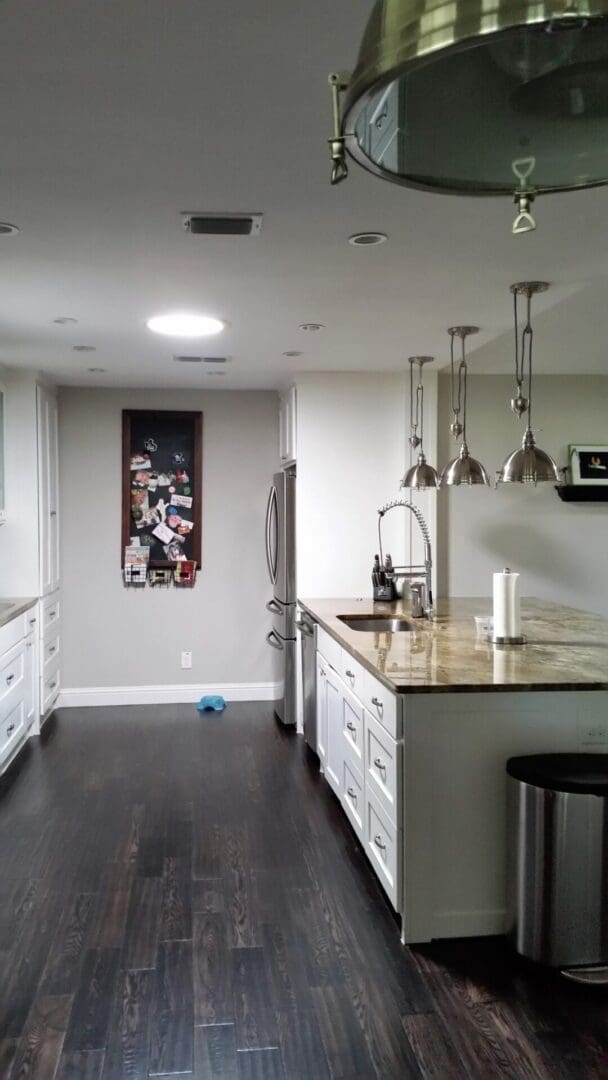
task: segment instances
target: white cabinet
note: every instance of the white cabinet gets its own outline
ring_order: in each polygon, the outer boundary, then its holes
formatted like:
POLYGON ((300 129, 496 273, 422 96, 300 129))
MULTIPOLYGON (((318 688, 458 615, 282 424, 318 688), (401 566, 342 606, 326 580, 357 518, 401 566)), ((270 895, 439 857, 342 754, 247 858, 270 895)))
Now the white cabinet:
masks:
POLYGON ((40 594, 45 596, 58 590, 60 580, 59 561, 58 471, 58 409, 56 397, 46 387, 38 386, 37 391, 38 469, 39 542, 40 578, 40 594))
POLYGON ((15 618, 0 629, 0 774, 4 771, 14 759, 27 739, 30 728, 34 720, 37 699, 36 686, 37 676, 34 651, 34 634, 28 631, 28 613, 15 618))
POLYGON ((279 451, 282 466, 292 465, 296 460, 297 454, 297 392, 295 386, 280 395, 279 414, 279 451))
POLYGON ((60 688, 61 630, 61 596, 58 590, 42 599, 41 603, 40 634, 39 650, 40 654, 40 716, 45 719, 50 713, 57 699, 60 688))
POLYGON ((319 626, 316 640, 324 652, 317 651, 317 735, 319 756, 326 780, 338 798, 377 876, 394 908, 402 913, 404 851, 402 825, 403 815, 403 742, 393 736, 403 733, 402 701, 361 665, 319 626), (376 716, 366 708, 369 703, 376 716))

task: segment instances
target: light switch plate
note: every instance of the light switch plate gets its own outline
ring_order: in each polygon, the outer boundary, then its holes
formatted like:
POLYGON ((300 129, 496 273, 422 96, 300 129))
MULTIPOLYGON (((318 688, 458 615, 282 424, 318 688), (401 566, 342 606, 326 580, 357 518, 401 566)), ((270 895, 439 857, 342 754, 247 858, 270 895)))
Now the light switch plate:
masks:
POLYGON ((192 668, 192 651, 183 651, 181 654, 181 666, 182 670, 188 670, 192 668))

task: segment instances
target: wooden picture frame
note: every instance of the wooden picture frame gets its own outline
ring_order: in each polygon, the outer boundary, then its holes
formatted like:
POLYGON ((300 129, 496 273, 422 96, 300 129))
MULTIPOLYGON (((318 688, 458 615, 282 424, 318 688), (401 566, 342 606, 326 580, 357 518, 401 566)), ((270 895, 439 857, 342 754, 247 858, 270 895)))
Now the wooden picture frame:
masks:
POLYGON ((568 448, 568 456, 570 471, 570 480, 572 485, 591 486, 608 485, 608 445, 590 444, 592 445, 570 444, 568 448))
POLYGON ((149 568, 167 569, 175 566, 180 559, 170 557, 169 552, 181 553, 201 568, 202 524, 202 412, 151 410, 122 410, 122 503, 121 566, 125 566, 125 549, 135 537, 150 547, 149 568), (163 524, 167 530, 166 537, 158 537, 153 531, 163 524), (178 514, 168 514, 167 509, 175 509, 178 514))

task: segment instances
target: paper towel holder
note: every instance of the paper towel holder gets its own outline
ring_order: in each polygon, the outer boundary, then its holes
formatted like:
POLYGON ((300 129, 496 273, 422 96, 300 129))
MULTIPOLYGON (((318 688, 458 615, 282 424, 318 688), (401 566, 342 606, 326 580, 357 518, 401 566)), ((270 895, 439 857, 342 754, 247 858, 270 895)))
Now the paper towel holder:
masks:
MULTIPOLYGON (((524 645, 528 643, 528 638, 522 634, 514 636, 499 636, 493 633, 486 635, 486 641, 498 646, 524 645)), ((506 574, 510 574, 511 572, 507 566, 504 572, 506 574)))

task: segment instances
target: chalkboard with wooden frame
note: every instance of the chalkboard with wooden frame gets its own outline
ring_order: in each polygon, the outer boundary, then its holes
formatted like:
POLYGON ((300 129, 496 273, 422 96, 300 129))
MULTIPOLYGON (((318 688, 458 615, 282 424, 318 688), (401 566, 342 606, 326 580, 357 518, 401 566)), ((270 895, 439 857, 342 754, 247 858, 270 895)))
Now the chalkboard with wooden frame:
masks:
POLYGON ((177 411, 123 410, 122 499, 122 566, 125 566, 125 549, 135 542, 150 548, 149 568, 170 568, 183 558, 195 561, 199 570, 201 565, 202 510, 202 412, 177 411))

